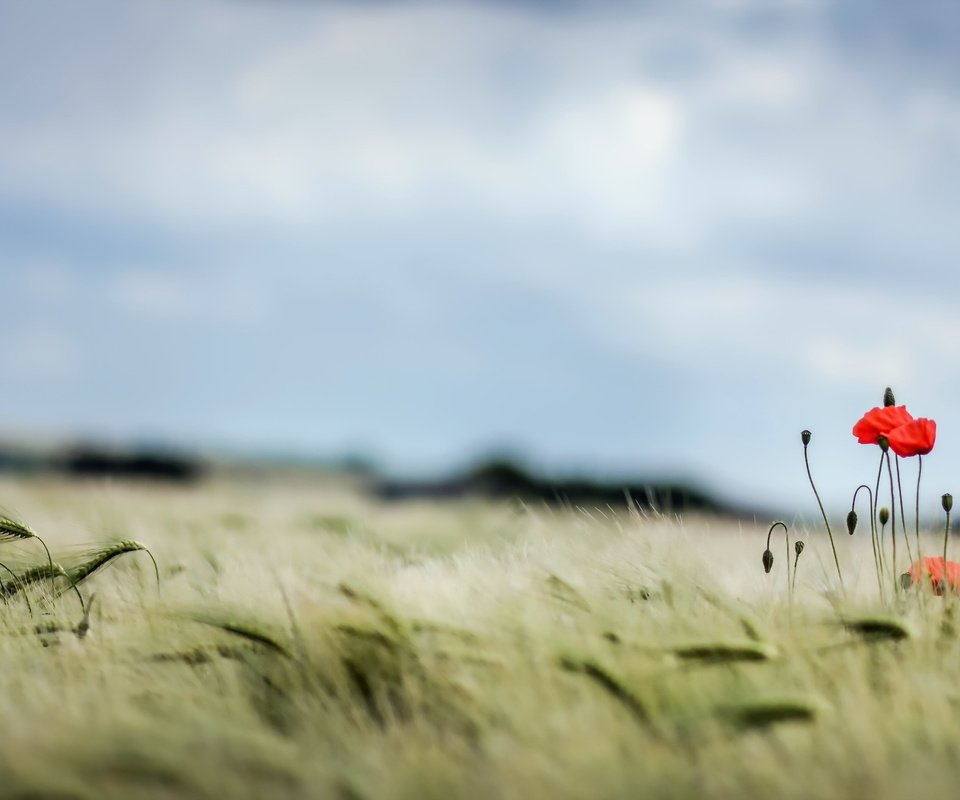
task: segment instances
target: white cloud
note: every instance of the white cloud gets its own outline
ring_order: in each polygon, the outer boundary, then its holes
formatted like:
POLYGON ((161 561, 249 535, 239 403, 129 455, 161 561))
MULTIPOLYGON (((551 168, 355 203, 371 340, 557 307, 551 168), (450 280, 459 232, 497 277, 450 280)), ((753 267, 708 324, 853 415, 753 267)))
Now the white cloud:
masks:
MULTIPOLYGON (((734 223, 777 224, 795 229, 827 225, 841 213, 860 225, 890 211, 909 193, 916 218, 943 207, 910 187, 910 176, 938 162, 960 119, 957 94, 933 85, 917 99, 898 84, 864 71, 841 47, 814 38, 808 29, 774 37, 751 36, 666 7, 569 19, 501 6, 416 4, 289 7, 266 26, 261 8, 220 3, 171 6, 185 28, 199 31, 187 39, 164 30, 171 47, 152 47, 140 58, 129 40, 131 82, 117 83, 120 94, 103 114, 99 94, 64 121, 46 112, 18 116, 3 127, 0 161, 8 186, 23 196, 186 225, 258 223, 299 227, 392 217, 431 220, 453 209, 500 220, 554 219, 605 240, 685 248, 705 256, 734 223), (643 66, 652 53, 682 53, 694 65, 675 74, 643 66), (209 36, 228 21, 241 45, 211 53, 209 36)), ((789 12, 816 21, 821 4, 797 5, 789 12)), ((78 80, 77 92, 100 92, 94 81, 78 80)), ((87 53, 75 54, 81 79, 87 53)))
POLYGON ((910 343, 886 340, 854 343, 839 333, 833 336, 813 335, 801 345, 800 364, 820 385, 854 387, 887 385, 916 386, 921 378, 919 370, 930 365, 911 358, 911 353, 920 351, 919 343, 910 343))
MULTIPOLYGON (((52 0, 20 6, 0 32, 0 65, 19 78, 0 85, 0 199, 35 224, 3 229, 13 241, 0 272, 33 247, 66 256, 72 266, 40 265, 1 283, 54 318, 34 317, 19 336, 4 336, 0 366, 57 374, 80 362, 79 345, 55 332, 67 317, 88 342, 117 344, 102 363, 162 342, 162 332, 185 322, 256 324, 286 308, 308 317, 300 296, 319 297, 342 313, 342 319, 296 319, 293 328, 350 323, 370 336, 328 337, 348 375, 334 394, 358 431, 379 430, 378 446, 439 451, 504 430, 521 430, 548 452, 562 453, 577 436, 542 416, 517 423, 509 407, 491 403, 471 415, 460 377, 474 362, 429 362, 430 394, 459 400, 423 424, 423 445, 380 382, 395 353, 414 353, 422 341, 451 342, 449 361, 466 350, 518 384, 510 390, 569 410, 567 420, 610 427, 593 456, 658 447, 656 429, 625 441, 610 402, 646 402, 674 412, 678 435, 701 424, 699 438, 666 443, 691 464, 710 458, 703 436, 722 449, 725 434, 691 388, 708 382, 751 400, 731 409, 741 429, 815 413, 808 397, 823 403, 822 420, 851 411, 840 400, 892 381, 931 408, 947 408, 960 390, 960 327, 950 298, 957 285, 960 100, 948 52, 941 74, 915 43, 836 35, 829 15, 842 4, 727 0, 704 3, 614 4, 601 12, 543 13, 507 4, 144 2, 52 0), (594 376, 597 391, 566 407, 555 374, 594 376), (524 336, 524 302, 544 359, 504 342, 524 336), (634 374, 652 363, 665 384, 639 392, 634 374), (129 340, 110 337, 133 317, 148 321, 129 340), (22 35, 15 18, 32 13, 35 37, 22 35), (549 337, 571 345, 569 355, 552 357, 549 337), (486 336, 506 309, 508 335, 486 336), (76 320, 86 313, 102 314, 95 332, 76 320), (45 20, 50 12, 66 20, 54 31, 45 20), (90 305, 67 308, 74 293, 90 305)), ((229 381, 228 337, 209 336, 183 356, 184 370, 210 377, 196 394, 222 392, 229 381)), ((282 326, 262 326, 263 348, 290 355, 275 374, 297 386, 311 377, 292 367, 310 336, 280 339, 282 326)), ((311 420, 276 412, 270 397, 258 424, 298 442, 311 420)), ((218 423, 192 402, 180 412, 199 429, 218 423)), ((747 480, 777 482, 769 470, 740 463, 747 480)), ((125 400, 127 415, 162 413, 125 400)), ((425 382, 414 383, 389 388, 415 396, 425 382)), ((82 375, 94 387, 110 375, 82 375)))
POLYGON ((954 343, 960 340, 960 321, 949 298, 933 299, 923 293, 912 295, 882 286, 864 288, 822 280, 793 281, 730 269, 721 274, 687 279, 639 280, 603 294, 584 293, 584 324, 609 346, 621 351, 682 366, 691 374, 725 373, 733 369, 758 374, 782 369, 805 374, 808 381, 827 392, 859 386, 895 384, 945 394, 957 385, 960 372, 960 353, 954 343))

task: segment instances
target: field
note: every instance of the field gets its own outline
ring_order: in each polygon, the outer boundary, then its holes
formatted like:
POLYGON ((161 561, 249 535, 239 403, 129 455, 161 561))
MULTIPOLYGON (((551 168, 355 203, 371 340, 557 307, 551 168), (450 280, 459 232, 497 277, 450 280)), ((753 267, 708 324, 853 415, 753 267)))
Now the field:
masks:
MULTIPOLYGON (((829 543, 820 532, 805 533, 794 599, 788 601, 783 534, 774 540, 775 568, 765 575, 760 562, 767 528, 709 520, 476 504, 380 506, 340 487, 302 480, 219 480, 189 489, 12 479, 0 482, 0 505, 46 538, 56 562, 79 559, 77 545, 131 537, 148 545, 160 566, 160 590, 146 553, 127 553, 80 586, 91 610, 87 637, 71 631, 83 617, 77 597, 38 582, 31 591, 33 616, 19 593, 7 598, 2 625, 0 796, 58 798, 200 797, 447 798, 779 797, 808 798, 950 796, 960 777, 960 659, 955 601, 913 591, 884 606, 878 599, 868 535, 838 538, 848 598, 837 595, 829 543)), ((0 560, 15 570, 46 561, 36 541, 0 542, 0 560)), ((924 549, 935 554, 941 542, 932 534, 924 549)))

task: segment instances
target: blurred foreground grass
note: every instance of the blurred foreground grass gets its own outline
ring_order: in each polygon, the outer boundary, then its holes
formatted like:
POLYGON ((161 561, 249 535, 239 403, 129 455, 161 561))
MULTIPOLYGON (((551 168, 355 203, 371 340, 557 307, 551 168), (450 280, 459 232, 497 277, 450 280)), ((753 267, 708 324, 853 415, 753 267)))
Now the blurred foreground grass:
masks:
MULTIPOLYGON (((0 505, 45 536, 56 556, 80 544, 115 537, 136 538, 151 547, 160 565, 163 592, 158 596, 149 560, 128 557, 92 579, 85 591, 97 591, 88 636, 81 641, 68 630, 81 616, 75 599, 65 595, 32 620, 20 601, 6 604, 0 628, 0 712, 6 722, 0 756, 0 797, 211 797, 447 798, 452 797, 863 797, 950 796, 960 777, 960 655, 956 602, 913 593, 887 609, 871 598, 870 544, 858 538, 841 541, 851 600, 830 593, 829 544, 807 535, 792 609, 787 602, 782 539, 771 576, 759 564, 767 530, 702 519, 677 520, 511 506, 378 506, 348 492, 304 483, 214 483, 191 489, 0 481, 0 505)), ((19 544, 0 544, 8 558, 29 557, 19 544)))

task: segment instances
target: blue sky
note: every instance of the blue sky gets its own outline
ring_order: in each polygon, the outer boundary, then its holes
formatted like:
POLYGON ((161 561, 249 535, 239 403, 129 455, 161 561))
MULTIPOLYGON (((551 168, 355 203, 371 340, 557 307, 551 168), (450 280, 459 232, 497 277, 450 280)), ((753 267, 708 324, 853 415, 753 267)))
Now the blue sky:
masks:
POLYGON ((811 427, 824 493, 836 504, 874 469, 874 453, 855 444, 848 430, 890 383, 914 413, 938 419, 941 439, 925 465, 931 500, 960 484, 960 317, 957 312, 960 192, 960 10, 952 3, 727 0, 593 4, 229 2, 225 0, 0 0, 0 288, 6 314, 0 333, 0 430, 19 437, 85 434, 303 454, 367 453, 394 470, 436 471, 506 447, 551 470, 687 476, 734 497, 809 511, 798 431, 811 427))

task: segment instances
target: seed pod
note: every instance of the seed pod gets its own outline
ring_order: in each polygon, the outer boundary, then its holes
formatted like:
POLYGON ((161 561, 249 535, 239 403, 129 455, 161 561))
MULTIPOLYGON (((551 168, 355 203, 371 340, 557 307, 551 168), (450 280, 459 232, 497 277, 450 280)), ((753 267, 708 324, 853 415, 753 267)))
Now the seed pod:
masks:
POLYGON ((846 520, 848 532, 849 535, 853 535, 855 531, 857 524, 858 518, 856 513, 853 509, 848 514, 846 520))
POLYGON ((889 441, 886 436, 882 435, 878 437, 877 443, 881 449, 883 453, 887 452, 889 448, 889 441))
POLYGON ((886 387, 884 392, 883 403, 884 407, 890 407, 896 405, 893 391, 890 387, 886 387))
POLYGON ((879 521, 882 526, 888 524, 890 516, 890 510, 886 507, 881 507, 879 510, 879 521))
POLYGON ((803 430, 801 433, 801 439, 804 446, 807 446, 810 442, 812 434, 809 430, 803 430))
POLYGON ((942 497, 942 506, 945 512, 949 513, 952 509, 953 505, 953 496, 949 493, 945 493, 942 497))
POLYGON ((763 552, 762 561, 765 573, 769 573, 771 571, 774 561, 774 557, 772 552, 768 549, 763 552))

